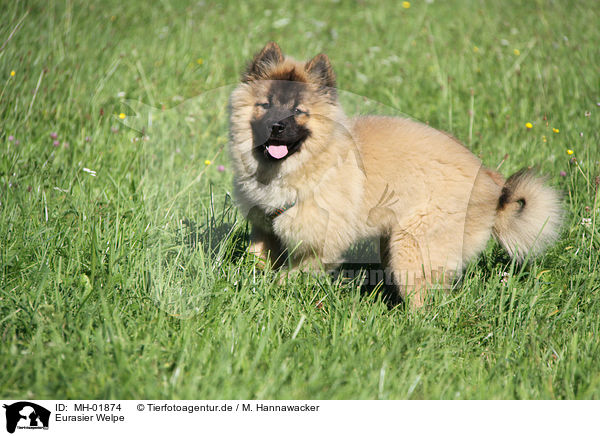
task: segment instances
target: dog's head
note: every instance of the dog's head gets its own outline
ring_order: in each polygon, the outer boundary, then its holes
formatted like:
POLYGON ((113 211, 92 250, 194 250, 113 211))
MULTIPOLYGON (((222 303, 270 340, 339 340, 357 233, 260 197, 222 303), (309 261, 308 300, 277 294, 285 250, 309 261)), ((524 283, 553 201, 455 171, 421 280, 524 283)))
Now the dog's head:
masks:
POLYGON ((335 77, 328 56, 321 54, 306 62, 299 62, 284 56, 279 46, 271 41, 253 59, 243 74, 241 85, 233 92, 231 100, 231 115, 232 153, 235 157, 240 154, 249 155, 259 164, 278 166, 283 169, 292 167, 311 157, 316 157, 334 128, 340 113, 335 86, 335 77))

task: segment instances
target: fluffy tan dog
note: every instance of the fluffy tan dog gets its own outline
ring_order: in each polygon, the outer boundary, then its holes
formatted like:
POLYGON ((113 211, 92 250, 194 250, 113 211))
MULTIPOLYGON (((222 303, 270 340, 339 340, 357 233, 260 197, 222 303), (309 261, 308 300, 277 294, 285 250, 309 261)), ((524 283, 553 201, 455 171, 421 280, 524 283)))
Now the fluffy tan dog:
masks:
POLYGON ((373 116, 347 118, 338 101, 334 74, 327 56, 322 54, 305 63, 284 57, 277 43, 269 43, 252 61, 231 98, 231 132, 230 151, 235 173, 235 191, 240 207, 253 224, 250 251, 277 264, 287 255, 293 268, 304 270, 341 263, 344 252, 359 239, 381 237, 384 264, 390 269, 401 296, 414 307, 422 305, 426 290, 449 283, 471 259, 482 251, 492 234, 511 255, 521 260, 529 253, 536 255, 556 239, 561 222, 560 196, 528 171, 522 171, 505 180, 499 173, 483 167, 481 161, 455 139, 447 134, 408 119, 373 116))

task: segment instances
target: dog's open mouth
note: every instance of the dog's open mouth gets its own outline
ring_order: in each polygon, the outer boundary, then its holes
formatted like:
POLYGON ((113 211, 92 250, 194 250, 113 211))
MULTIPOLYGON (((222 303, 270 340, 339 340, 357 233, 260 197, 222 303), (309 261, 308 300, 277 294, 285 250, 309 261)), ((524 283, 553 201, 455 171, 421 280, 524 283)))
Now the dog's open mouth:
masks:
POLYGON ((269 139, 266 143, 262 145, 264 152, 265 157, 272 159, 279 160, 285 159, 300 149, 303 139, 301 139, 295 142, 291 142, 285 143, 279 140, 275 140, 269 139))

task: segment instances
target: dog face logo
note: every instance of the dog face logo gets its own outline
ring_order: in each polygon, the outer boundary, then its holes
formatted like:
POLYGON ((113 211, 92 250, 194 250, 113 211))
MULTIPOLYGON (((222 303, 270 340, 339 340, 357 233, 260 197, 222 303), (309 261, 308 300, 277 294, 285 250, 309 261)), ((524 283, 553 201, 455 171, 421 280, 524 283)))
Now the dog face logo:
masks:
POLYGON ((16 428, 23 429, 48 429, 51 412, 48 410, 34 403, 22 401, 14 403, 11 405, 2 405, 6 410, 6 428, 9 433, 14 433, 16 428))

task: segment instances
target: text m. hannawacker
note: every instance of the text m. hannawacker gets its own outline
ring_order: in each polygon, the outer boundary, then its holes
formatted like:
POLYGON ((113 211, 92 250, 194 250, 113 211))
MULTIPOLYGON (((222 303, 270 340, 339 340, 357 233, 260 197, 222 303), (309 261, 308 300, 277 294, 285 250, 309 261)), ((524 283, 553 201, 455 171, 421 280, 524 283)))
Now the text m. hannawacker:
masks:
POLYGON ((320 405, 311 405, 307 404, 301 405, 266 405, 258 403, 255 410, 261 412, 318 412, 320 405))

